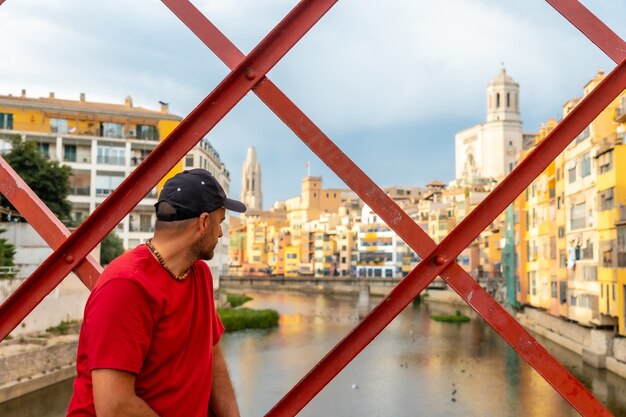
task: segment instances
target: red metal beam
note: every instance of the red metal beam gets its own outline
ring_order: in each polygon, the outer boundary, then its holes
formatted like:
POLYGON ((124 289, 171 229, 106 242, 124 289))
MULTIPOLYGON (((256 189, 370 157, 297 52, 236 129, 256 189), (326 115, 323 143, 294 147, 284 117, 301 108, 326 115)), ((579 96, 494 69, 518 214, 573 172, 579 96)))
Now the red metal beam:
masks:
MULTIPOLYGON (((51 248, 57 249, 70 234, 69 230, 65 227, 24 181, 2 157, 0 157, 0 191, 13 205, 26 220, 41 236, 51 248)), ((80 262, 75 269, 76 274, 90 290, 102 272, 102 268, 90 254, 84 261, 80 262)))
POLYGON ((626 57, 626 43, 603 22, 592 13, 578 0, 545 0, 555 9, 612 59, 616 63, 623 61, 626 57))
MULTIPOLYGON (((521 349, 531 361, 540 364, 550 357, 540 345, 518 326, 508 327, 510 315, 479 287, 476 282, 457 272, 460 267, 453 262, 457 255, 474 240, 482 230, 518 196, 605 107, 626 88, 626 63, 622 62, 586 97, 576 106, 514 171, 506 177, 486 199, 475 209, 395 287, 393 291, 366 316, 361 323, 325 356, 266 416, 294 416, 364 348, 438 275, 444 276, 449 284, 508 341, 521 340, 521 349)), ((542 376, 584 416, 611 416, 610 412, 586 390, 580 390, 581 384, 555 361, 549 361, 542 376)))
POLYGON ((236 67, 144 161, 122 183, 34 273, 0 306, 0 339, 4 338, 33 309, 119 222, 193 146, 217 124, 243 97, 336 2, 336 0, 303 0, 269 33, 240 65, 236 67))
MULTIPOLYGON (((424 257, 435 247, 435 243, 412 220, 407 214, 403 211, 377 186, 309 119, 266 77, 254 89, 255 93, 353 190, 414 249, 424 257)), ((504 337, 514 348, 554 386, 560 388, 559 393, 571 402, 569 393, 576 390, 587 393, 586 397, 591 397, 590 393, 524 329, 507 313, 457 264, 449 270, 448 278, 454 288, 467 299, 473 300, 483 299, 480 303, 475 301, 473 308, 483 316, 496 317, 498 321, 486 319, 498 332, 502 327, 516 330, 504 337)), ((162 0, 166 5, 211 49, 232 69, 244 56, 227 38, 190 3, 186 1, 162 0)), ((288 410, 284 408, 278 411, 278 415, 296 413, 318 392, 310 392, 311 396, 294 394, 298 405, 288 410)), ((418 294, 428 285, 429 281, 419 283, 418 294)))

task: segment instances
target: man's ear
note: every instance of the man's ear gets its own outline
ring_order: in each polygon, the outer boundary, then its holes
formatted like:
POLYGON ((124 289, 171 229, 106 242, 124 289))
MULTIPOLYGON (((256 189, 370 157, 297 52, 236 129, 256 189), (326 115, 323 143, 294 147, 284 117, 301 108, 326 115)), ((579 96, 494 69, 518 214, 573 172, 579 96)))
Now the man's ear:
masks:
POLYGON ((200 215, 198 219, 198 224, 197 222, 198 230, 203 234, 210 225, 212 220, 210 214, 210 213, 205 212, 200 215))

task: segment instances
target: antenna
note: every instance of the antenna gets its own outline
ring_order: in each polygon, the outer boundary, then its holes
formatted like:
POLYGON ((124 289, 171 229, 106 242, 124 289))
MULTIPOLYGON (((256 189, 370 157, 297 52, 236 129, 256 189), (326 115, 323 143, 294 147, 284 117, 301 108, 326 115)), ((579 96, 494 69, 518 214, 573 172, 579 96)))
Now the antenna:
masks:
POLYGON ((310 177, 310 167, 311 165, 309 161, 308 160, 305 164, 305 165, 307 172, 307 177, 310 177))

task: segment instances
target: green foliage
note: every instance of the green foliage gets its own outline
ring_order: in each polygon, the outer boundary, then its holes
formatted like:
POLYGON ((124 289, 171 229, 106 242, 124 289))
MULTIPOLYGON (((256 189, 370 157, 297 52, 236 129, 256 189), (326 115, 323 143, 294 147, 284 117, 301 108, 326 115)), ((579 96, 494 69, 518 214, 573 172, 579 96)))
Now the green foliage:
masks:
POLYGON ((252 298, 243 294, 226 293, 228 303, 234 308, 242 305, 251 300, 252 300, 252 298))
POLYGON ((231 332, 246 329, 264 329, 278 326, 278 320, 279 316, 277 311, 269 309, 261 310, 256 310, 245 308, 239 308, 235 309, 231 308, 218 308, 217 311, 223 324, 227 332, 231 332))
MULTIPOLYGON (((6 239, 0 237, 0 267, 7 267, 14 266, 15 246, 7 241, 6 239)), ((6 274, 1 274, 0 278, 7 278, 10 276, 6 274)), ((0 234, 4 233, 7 229, 0 228, 0 234)))
POLYGON ((467 316, 463 315, 460 311, 461 310, 456 310, 456 314, 454 315, 431 315, 430 319, 441 322, 456 323, 460 323, 469 322, 471 319, 467 316))
POLYGON ((102 265, 107 265, 114 259, 120 255, 124 252, 123 244, 123 240, 116 235, 115 231, 111 231, 101 242, 101 258, 100 260, 102 265))
POLYGON ((78 321, 67 321, 63 320, 59 325, 52 327, 46 329, 46 332, 56 335, 64 335, 69 333, 72 328, 77 322, 78 321))
MULTIPOLYGON (((68 222, 70 218, 71 206, 67 198, 70 191, 69 178, 72 170, 67 166, 62 166, 56 161, 46 160, 39 149, 39 143, 21 140, 17 138, 12 141, 12 150, 3 156, 9 164, 62 222, 68 222)), ((4 196, 0 196, 0 206, 8 208, 15 211, 15 209, 4 196)), ((8 221, 8 216, 3 213, 3 219, 8 221)))

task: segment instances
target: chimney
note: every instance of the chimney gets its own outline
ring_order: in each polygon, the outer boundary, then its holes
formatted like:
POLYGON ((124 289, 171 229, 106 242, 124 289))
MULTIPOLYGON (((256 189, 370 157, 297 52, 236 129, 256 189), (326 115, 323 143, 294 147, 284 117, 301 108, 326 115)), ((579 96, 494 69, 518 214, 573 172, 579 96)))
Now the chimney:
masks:
POLYGON ((80 93, 80 102, 85 102, 85 93, 80 93))
POLYGON ((169 113, 169 103, 163 102, 164 101, 159 101, 159 103, 161 106, 160 111, 163 113, 169 113))
POLYGON ((49 94, 49 98, 52 99, 56 98, 55 97, 55 96, 54 92, 50 92, 49 94))
POLYGON ((132 98, 129 94, 129 96, 126 96, 125 101, 125 106, 128 107, 133 107, 133 103, 132 98))
POLYGON ((22 89, 21 92, 21 97, 25 98, 26 96, 26 89, 22 89))

